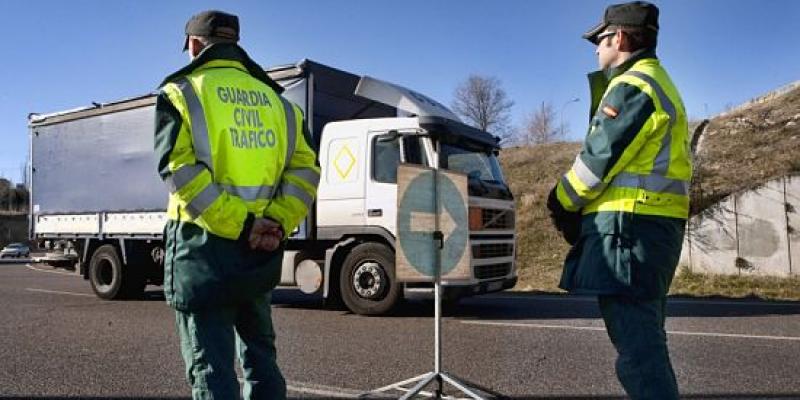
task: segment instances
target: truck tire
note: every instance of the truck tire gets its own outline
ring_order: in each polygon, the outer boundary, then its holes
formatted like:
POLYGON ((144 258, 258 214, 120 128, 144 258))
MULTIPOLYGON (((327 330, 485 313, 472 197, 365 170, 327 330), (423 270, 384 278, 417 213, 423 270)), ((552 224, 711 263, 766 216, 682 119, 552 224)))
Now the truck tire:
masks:
POLYGON ((96 295, 102 299, 111 300, 140 298, 144 295, 145 281, 139 272, 123 265, 115 246, 108 244, 98 247, 94 253, 90 261, 88 274, 91 286, 96 295))
POLYGON ((395 307, 401 298, 402 290, 395 277, 395 271, 394 254, 391 249, 381 243, 364 243, 354 247, 344 260, 339 280, 341 297, 348 309, 357 314, 364 315, 378 315, 387 313, 395 307))

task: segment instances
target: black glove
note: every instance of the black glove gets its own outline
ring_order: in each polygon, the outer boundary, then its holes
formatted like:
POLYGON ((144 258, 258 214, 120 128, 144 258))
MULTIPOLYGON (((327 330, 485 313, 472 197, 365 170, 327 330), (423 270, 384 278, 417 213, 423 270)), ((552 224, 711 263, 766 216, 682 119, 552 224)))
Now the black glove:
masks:
POLYGON ((572 212, 565 210, 557 198, 555 185, 549 194, 547 202, 547 207, 550 212, 550 219, 556 229, 560 232, 562 236, 568 244, 573 245, 577 242, 580 235, 581 216, 580 212, 572 212))

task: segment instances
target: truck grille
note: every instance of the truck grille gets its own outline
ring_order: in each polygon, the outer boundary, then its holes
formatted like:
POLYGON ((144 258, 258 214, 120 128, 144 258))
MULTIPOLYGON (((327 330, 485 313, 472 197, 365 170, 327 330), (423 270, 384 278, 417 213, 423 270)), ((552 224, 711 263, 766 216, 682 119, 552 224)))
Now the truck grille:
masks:
POLYGON ((510 230, 514 229, 514 214, 513 210, 503 209, 482 209, 482 224, 484 230, 510 230))
POLYGON ((500 264, 496 264, 476 266, 474 267, 475 273, 477 279, 485 279, 501 277, 505 276, 509 274, 513 263, 502 263, 500 264))
POLYGON ((483 244, 472 245, 472 250, 473 258, 478 259, 505 257, 513 256, 513 243, 487 243, 483 244))

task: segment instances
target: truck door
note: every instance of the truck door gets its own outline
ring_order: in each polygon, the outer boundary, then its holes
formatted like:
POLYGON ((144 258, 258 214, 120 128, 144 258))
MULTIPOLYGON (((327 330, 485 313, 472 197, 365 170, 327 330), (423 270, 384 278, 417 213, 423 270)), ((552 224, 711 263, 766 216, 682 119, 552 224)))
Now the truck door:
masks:
POLYGON ((389 134, 385 132, 377 132, 370 135, 369 177, 367 187, 366 205, 367 225, 384 227, 396 236, 397 174, 397 170, 400 163, 411 163, 421 165, 428 165, 426 157, 422 147, 422 141, 420 137, 414 135, 400 136, 389 134))

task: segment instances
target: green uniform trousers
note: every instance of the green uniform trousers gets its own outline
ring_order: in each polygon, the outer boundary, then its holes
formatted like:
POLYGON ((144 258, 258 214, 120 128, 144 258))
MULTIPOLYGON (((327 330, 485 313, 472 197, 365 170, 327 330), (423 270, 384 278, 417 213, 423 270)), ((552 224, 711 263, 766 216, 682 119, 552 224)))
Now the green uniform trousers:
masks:
POLYGON ((271 291, 250 301, 241 303, 235 306, 216 307, 197 312, 176 311, 177 328, 180 338, 182 356, 185 362, 187 378, 192 387, 192 399, 214 399, 219 400, 238 399, 240 386, 234 367, 234 358, 237 351, 243 369, 244 387, 243 394, 245 399, 286 399, 286 385, 276 361, 275 335, 271 318, 271 291))
POLYGON ((666 305, 666 298, 662 297, 650 300, 642 300, 625 296, 602 295, 598 297, 600 308, 608 334, 617 351, 616 372, 619 380, 632 400, 643 400, 664 399, 675 400, 679 398, 677 383, 668 353, 666 333, 664 329, 666 305))

